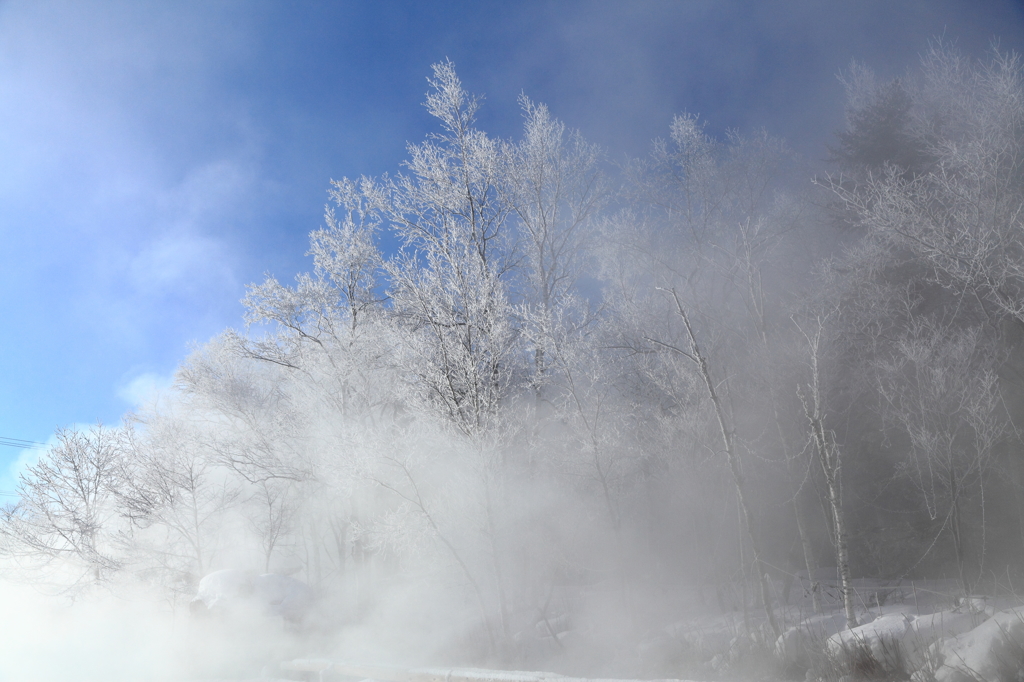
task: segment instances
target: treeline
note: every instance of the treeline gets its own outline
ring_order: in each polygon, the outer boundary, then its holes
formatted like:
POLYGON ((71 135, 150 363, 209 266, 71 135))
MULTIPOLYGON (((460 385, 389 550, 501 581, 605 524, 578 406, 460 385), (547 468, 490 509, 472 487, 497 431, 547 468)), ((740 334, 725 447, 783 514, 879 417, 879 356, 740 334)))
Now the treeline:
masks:
POLYGON ((998 52, 980 63, 939 44, 905 77, 883 83, 857 64, 846 73, 847 123, 828 150, 830 171, 818 175, 767 132, 711 137, 698 116, 678 115, 647 157, 613 170, 599 150, 524 96, 524 131, 519 141, 498 140, 473 127, 478 101, 464 90, 451 63, 436 64, 426 105, 439 125, 394 175, 333 182, 323 227, 309 236, 313 268, 288 286, 271 278, 248 289, 246 322, 269 334, 226 332, 194 352, 177 371, 175 388, 113 428, 60 432, 54 447, 27 469, 0 525, 7 571, 73 591, 133 578, 187 596, 203 573, 228 566, 294 573, 326 592, 347 595, 352 612, 414 621, 443 607, 446 641, 474 642, 493 658, 511 660, 559 586, 606 583, 605 629, 623 635, 675 617, 694 599, 722 609, 763 607, 770 628, 778 629, 769 606, 782 598, 772 580, 835 565, 844 586, 851 576, 957 578, 966 592, 1024 579, 1020 427, 1024 393, 1024 85, 1019 57, 998 52))

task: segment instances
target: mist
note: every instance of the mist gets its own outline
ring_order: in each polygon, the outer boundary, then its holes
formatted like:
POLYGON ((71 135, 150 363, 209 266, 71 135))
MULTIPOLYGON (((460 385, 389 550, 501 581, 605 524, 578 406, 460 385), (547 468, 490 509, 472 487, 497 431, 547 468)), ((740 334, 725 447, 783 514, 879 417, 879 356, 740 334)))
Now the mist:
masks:
MULTIPOLYGON (((1024 664, 992 641, 1023 642, 1024 499, 1020 453, 1024 271, 1021 245, 1024 71, 1017 53, 996 46, 976 55, 939 35, 897 71, 852 61, 838 74, 844 113, 832 135, 816 129, 794 144, 751 112, 723 122, 702 111, 670 111, 639 153, 625 131, 599 136, 616 107, 567 122, 528 92, 491 103, 462 81, 463 65, 444 58, 423 69, 428 130, 387 167, 329 179, 322 224, 307 235, 305 264, 292 279, 268 274, 246 286, 240 318, 179 360, 170 380, 147 371, 119 389, 136 407, 109 424, 69 426, 17 463, 18 479, 0 515, 0 679, 342 679, 499 678, 501 671, 538 670, 577 678, 736 679, 1014 679, 1024 664), (957 668, 985 627, 991 657, 957 668)), ((150 304, 168 282, 190 281, 189 297, 232 288, 237 268, 227 244, 188 226, 170 230, 142 250, 130 268, 150 304)), ((228 162, 186 182, 197 195, 242 192, 255 177, 228 162)))

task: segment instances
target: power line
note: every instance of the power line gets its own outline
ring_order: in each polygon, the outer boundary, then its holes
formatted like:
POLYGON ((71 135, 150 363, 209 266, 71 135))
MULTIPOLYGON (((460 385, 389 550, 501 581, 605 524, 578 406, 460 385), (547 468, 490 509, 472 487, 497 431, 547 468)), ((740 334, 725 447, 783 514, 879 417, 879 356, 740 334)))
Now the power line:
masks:
POLYGON ((27 449, 40 446, 45 446, 45 443, 21 439, 0 436, 0 445, 17 448, 27 449))

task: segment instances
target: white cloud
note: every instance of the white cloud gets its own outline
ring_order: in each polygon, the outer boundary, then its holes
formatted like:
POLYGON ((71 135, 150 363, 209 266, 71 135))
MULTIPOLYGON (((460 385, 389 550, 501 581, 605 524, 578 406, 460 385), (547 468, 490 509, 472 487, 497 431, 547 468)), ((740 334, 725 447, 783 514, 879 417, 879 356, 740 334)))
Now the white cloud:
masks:
POLYGON ((147 295, 198 296, 202 298, 224 294, 235 289, 234 267, 237 259, 228 241, 213 236, 218 226, 230 221, 231 217, 255 192, 256 180, 245 162, 222 159, 193 168, 180 184, 168 189, 156 191, 158 211, 173 217, 166 223, 152 225, 158 236, 144 244, 130 260, 128 273, 130 280, 138 292, 147 295))
POLYGON ((156 399, 165 391, 173 385, 173 378, 169 375, 162 375, 151 372, 144 372, 117 389, 117 396, 134 406, 140 406, 156 399))
POLYGON ((217 240, 200 235, 182 234, 169 234, 161 237, 143 249, 132 261, 130 267, 130 276, 133 283, 140 292, 146 294, 168 294, 201 290, 209 291, 212 285, 218 290, 233 279, 231 270, 227 263, 228 258, 222 244, 217 240))
POLYGON ((0 504, 12 503, 17 501, 13 493, 20 476, 28 467, 37 463, 41 455, 56 443, 56 436, 51 436, 46 443, 22 450, 18 454, 16 458, 7 465, 6 470, 0 470, 0 504))

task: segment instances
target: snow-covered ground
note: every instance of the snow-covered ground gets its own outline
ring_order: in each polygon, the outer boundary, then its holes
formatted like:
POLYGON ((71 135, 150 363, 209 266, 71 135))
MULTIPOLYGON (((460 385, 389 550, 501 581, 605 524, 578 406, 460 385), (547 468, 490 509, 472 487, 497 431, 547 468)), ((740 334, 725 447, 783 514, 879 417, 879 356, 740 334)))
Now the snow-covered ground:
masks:
MULTIPOLYGON (((783 632, 777 638, 770 632, 765 615, 755 606, 749 606, 746 615, 738 611, 692 618, 673 623, 640 644, 637 655, 653 675, 684 666, 679 676, 699 676, 705 679, 760 679, 779 678, 853 682, 859 679, 880 680, 912 678, 914 682, 1021 682, 1024 678, 1024 601, 1008 596, 959 598, 955 581, 939 580, 895 582, 861 579, 855 581, 857 627, 848 628, 835 574, 824 571, 810 580, 804 576, 788 590, 788 603, 773 612, 783 632), (814 612, 811 590, 817 590, 821 611, 814 612)), ((776 585, 776 594, 782 595, 782 585, 776 585)))
MULTIPOLYGON (((784 632, 777 638, 771 634, 764 615, 755 606, 723 612, 705 596, 706 613, 662 625, 638 641, 623 642, 614 666, 599 665, 583 673, 555 657, 528 659, 529 669, 552 670, 549 674, 458 668, 420 668, 364 670, 361 678, 390 682, 570 682, 576 676, 619 678, 722 680, 802 679, 841 682, 907 680, 914 682, 1020 682, 1024 677, 1024 604, 1009 597, 955 599, 955 584, 936 580, 901 584, 864 580, 856 581, 858 627, 848 629, 834 584, 825 577, 792 585, 787 606, 777 608, 774 615, 784 632), (815 614, 809 594, 816 583, 823 611, 815 614)), ((326 679, 348 679, 339 662, 358 660, 359 651, 332 648, 334 644, 316 650, 280 616, 240 624, 230 618, 215 617, 220 601, 239 597, 236 592, 258 596, 272 606, 283 605, 295 584, 279 577, 258 586, 260 575, 226 572, 203 585, 198 594, 215 615, 198 619, 180 606, 173 618, 159 616, 165 609, 142 601, 78 603, 72 609, 20 590, 6 595, 8 604, 18 604, 19 620, 9 618, 0 630, 0 680, 43 679, 297 679, 303 673, 280 664, 304 656, 319 659, 326 679)), ((549 638, 552 651, 592 650, 593 627, 582 618, 572 620, 591 595, 583 591, 555 607, 550 599, 547 617, 529 628, 539 639, 549 638), (552 640, 555 633, 564 650, 552 640)))

